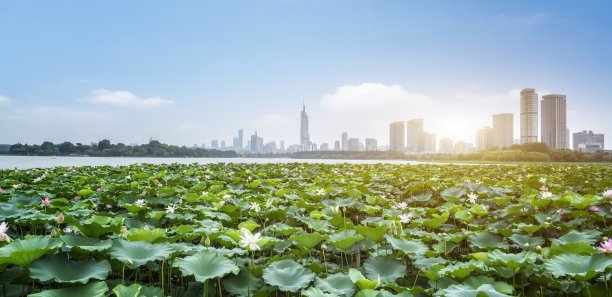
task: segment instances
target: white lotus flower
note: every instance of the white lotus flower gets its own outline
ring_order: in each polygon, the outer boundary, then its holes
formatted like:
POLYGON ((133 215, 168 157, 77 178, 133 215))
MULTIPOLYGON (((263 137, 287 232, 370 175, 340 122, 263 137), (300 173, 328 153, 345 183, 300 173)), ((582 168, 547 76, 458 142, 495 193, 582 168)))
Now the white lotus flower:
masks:
POLYGON ((171 205, 170 205, 166 207, 166 213, 174 213, 175 211, 175 206, 171 205))
POLYGON ((248 229, 242 228, 241 230, 242 234, 240 237, 240 244, 241 242, 243 248, 247 248, 248 247, 251 251, 260 250, 260 246, 256 243, 258 242, 260 237, 260 233, 256 233, 254 236, 248 229))
POLYGON ((543 191, 541 193, 542 198, 548 198, 552 197, 553 194, 551 192, 543 191))
POLYGON ((320 189, 315 189, 315 194, 321 196, 326 194, 326 190, 322 188, 318 188, 320 189))
POLYGON ((8 235, 6 235, 6 230, 7 232, 9 228, 7 223, 6 222, 2 222, 0 225, 0 241, 4 241, 5 240, 8 242, 10 242, 10 239, 8 235))
POLYGON ((399 217, 400 219, 400 223, 410 223, 410 218, 411 220, 412 214, 410 213, 406 214, 400 214, 399 217))
POLYGON ((401 210, 405 210, 407 207, 408 206, 406 202, 401 202, 397 204, 397 208, 401 210))
POLYGON ((135 205, 139 206, 143 206, 147 203, 143 200, 145 199, 138 199, 135 203, 135 205))
POLYGON ((254 212, 259 212, 261 209, 259 205, 255 202, 252 202, 250 205, 250 209, 256 211, 254 212))
POLYGON ((469 202, 474 204, 474 202, 475 204, 478 197, 478 195, 474 193, 470 193, 466 196, 468 196, 468 200, 469 202))
POLYGON ((539 182, 543 184, 547 183, 546 182, 546 178, 542 177, 540 179, 539 177, 539 182))

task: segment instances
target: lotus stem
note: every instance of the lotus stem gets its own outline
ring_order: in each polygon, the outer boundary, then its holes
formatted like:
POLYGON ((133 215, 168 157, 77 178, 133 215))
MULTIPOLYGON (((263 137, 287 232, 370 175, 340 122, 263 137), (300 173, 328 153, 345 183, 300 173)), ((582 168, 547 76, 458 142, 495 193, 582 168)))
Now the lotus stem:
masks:
POLYGON ((221 286, 220 277, 217 277, 218 281, 219 295, 221 297, 222 297, 222 290, 221 286))
MULTIPOLYGON (((125 285, 124 277, 125 273, 125 264, 123 264, 122 271, 122 285, 125 285)), ((163 272, 163 267, 162 270, 163 272)))
POLYGON ((163 259, 161 265, 160 279, 162 291, 164 292, 165 295, 164 284, 164 267, 165 259, 163 259))

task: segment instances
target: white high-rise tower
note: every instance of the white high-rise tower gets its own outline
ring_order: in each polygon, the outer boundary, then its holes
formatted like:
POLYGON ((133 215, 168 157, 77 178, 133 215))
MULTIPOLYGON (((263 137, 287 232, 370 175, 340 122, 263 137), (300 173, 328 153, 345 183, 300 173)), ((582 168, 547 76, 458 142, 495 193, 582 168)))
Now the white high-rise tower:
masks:
POLYGON ((538 142, 538 95, 533 88, 527 88, 520 91, 520 144, 538 142))
POLYGON ((300 143, 303 149, 305 150, 309 150, 310 142, 309 138, 308 123, 308 118, 307 114, 305 110, 305 106, 303 103, 303 109, 301 112, 301 120, 300 139, 300 143))

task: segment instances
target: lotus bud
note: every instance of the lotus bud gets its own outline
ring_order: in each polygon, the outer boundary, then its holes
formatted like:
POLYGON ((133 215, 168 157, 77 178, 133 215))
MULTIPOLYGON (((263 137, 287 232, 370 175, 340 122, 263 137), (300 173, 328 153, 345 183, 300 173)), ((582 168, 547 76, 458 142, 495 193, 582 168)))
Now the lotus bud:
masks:
POLYGON ((145 230, 149 230, 149 228, 148 224, 146 224, 143 229, 145 230))
POLYGON ((606 237, 601 238, 604 240, 602 241, 608 241, 608 239, 610 238, 606 237))
POLYGON ((321 247, 321 249, 325 251, 327 249, 327 245, 326 244, 322 244, 321 247))
POLYGON ((123 233, 127 232, 127 227, 126 226, 122 226, 120 230, 121 233, 123 233))
POLYGON ((205 245, 209 246, 211 242, 210 238, 208 237, 210 236, 206 236, 205 243, 205 245))
POLYGON ((536 250, 541 251, 542 249, 542 248, 539 244, 537 247, 536 245, 536 250))
POLYGON ((551 220, 551 217, 546 217, 546 220, 551 220))
POLYGON ((50 236, 54 237, 57 236, 57 232, 55 228, 53 228, 50 234, 50 236))
POLYGON ((342 206, 344 207, 342 208, 344 213, 346 213, 346 206, 342 206))
POLYGON ((60 213, 57 218, 57 220, 58 224, 62 224, 64 221, 64 217, 63 213, 60 213))
POLYGON ((535 210, 537 211, 539 208, 538 206, 535 206, 534 209, 535 210))
POLYGON ((273 230, 277 230, 277 226, 275 225, 273 225, 272 228, 273 230))

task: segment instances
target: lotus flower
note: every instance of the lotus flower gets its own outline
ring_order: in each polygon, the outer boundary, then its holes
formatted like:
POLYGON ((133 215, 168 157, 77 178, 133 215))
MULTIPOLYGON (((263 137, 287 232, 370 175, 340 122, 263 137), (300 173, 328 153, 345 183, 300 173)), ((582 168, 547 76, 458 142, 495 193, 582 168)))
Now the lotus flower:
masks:
POLYGON ((550 192, 545 191, 541 192, 542 199, 543 197, 544 199, 552 197, 552 193, 550 192))
POLYGON ((6 222, 2 222, 0 225, 0 241, 5 241, 9 242, 10 240, 9 236, 7 235, 6 234, 6 230, 7 232, 9 228, 7 223, 6 222))
POLYGON ((63 213, 60 213, 57 218, 58 225, 59 224, 60 224, 64 222, 64 217, 63 213))
POLYGON ((543 184, 547 183, 546 182, 546 178, 542 177, 540 179, 539 177, 539 182, 543 184))
POLYGON ((590 206, 588 209, 591 211, 595 212, 599 211, 599 208, 595 206, 590 206))
POLYGON ((407 206, 408 206, 406 202, 401 202, 397 204, 397 209, 403 210, 407 208, 407 206))
POLYGON ((166 207, 166 213, 174 213, 175 211, 175 206, 170 206, 170 205, 166 207))
POLYGON ((557 213, 561 215, 565 214, 564 213, 562 209, 560 208, 556 210, 557 213))
POLYGON ((259 212, 261 209, 259 205, 255 202, 252 202, 250 205, 250 209, 256 211, 254 212, 259 212))
POLYGON ((3 193, 4 191, 1 187, 0 189, 0 193, 3 193))
POLYGON ((241 231, 242 231, 242 235, 240 237, 240 242, 242 245, 242 247, 248 247, 251 251, 260 250, 260 246, 256 243, 258 242, 260 237, 260 233, 256 233, 254 236, 248 229, 242 228, 241 231))
POLYGON ((612 190, 607 190, 603 192, 603 196, 607 198, 612 198, 612 190))
POLYGON ((41 199, 41 205, 44 206, 50 206, 51 204, 51 200, 47 197, 44 198, 46 199, 41 199))
POLYGON ((608 239, 607 241, 600 242, 601 248, 599 247, 597 248, 601 251, 607 253, 612 253, 612 239, 608 239))
POLYGON ((406 214, 401 214, 399 215, 400 221, 400 223, 410 223, 410 219, 412 218, 412 214, 410 213, 406 214))
POLYGON ((138 199, 135 203, 135 205, 139 206, 143 206, 146 205, 146 201, 145 203, 144 199, 138 199))
POLYGON ((232 196, 228 194, 225 194, 223 197, 223 199, 228 200, 232 198, 232 196))
POLYGON ((315 194, 321 196, 326 194, 326 190, 322 188, 318 188, 320 189, 315 189, 315 194))
POLYGON ((79 196, 75 196, 74 198, 75 200, 79 200, 82 198, 79 196))
POLYGON ((542 185, 539 189, 539 190, 544 191, 548 191, 548 188, 544 185, 542 185))
POLYGON ((466 196, 468 196, 468 200, 469 202, 474 204, 474 202, 475 204, 478 197, 478 195, 474 193, 471 193, 466 196))

